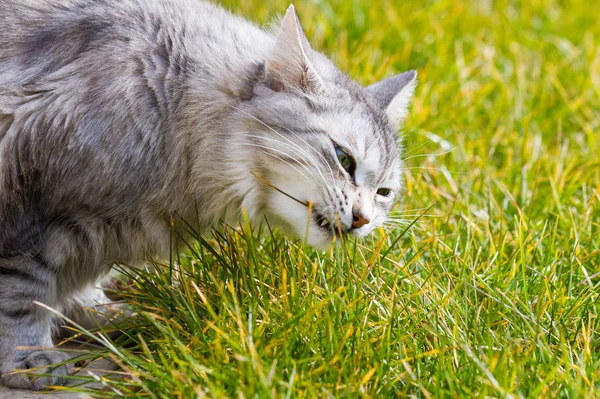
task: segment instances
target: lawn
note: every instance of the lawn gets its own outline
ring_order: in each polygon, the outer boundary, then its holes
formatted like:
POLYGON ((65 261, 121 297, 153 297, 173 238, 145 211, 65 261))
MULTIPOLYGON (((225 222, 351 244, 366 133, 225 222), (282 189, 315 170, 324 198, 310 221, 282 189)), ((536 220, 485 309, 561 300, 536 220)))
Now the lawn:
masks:
MULTIPOLYGON (((349 75, 365 85, 406 69, 417 69, 420 83, 404 130, 406 187, 395 209, 394 222, 365 242, 350 242, 322 254, 262 226, 262 234, 245 225, 204 236, 182 256, 134 273, 137 281, 124 293, 138 313, 125 329, 128 343, 106 351, 130 377, 121 381, 117 375, 104 380, 106 388, 93 394, 98 397, 168 398, 421 397, 562 397, 567 398, 600 397, 600 42, 600 2, 579 0, 484 1, 450 0, 431 1, 317 0, 295 4, 313 47, 327 54, 349 75)), ((225 1, 228 9, 264 24, 288 7, 288 1, 225 1)))

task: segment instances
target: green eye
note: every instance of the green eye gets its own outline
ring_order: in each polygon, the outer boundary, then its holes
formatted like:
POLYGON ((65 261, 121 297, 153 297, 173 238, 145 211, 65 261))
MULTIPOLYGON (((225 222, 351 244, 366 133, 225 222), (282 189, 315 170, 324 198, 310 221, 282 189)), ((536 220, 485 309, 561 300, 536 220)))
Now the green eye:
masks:
POLYGON ((334 144, 336 155, 343 169, 353 178, 356 167, 356 164, 354 160, 348 153, 343 150, 336 144, 334 144))
POLYGON ((377 190, 377 194, 384 197, 389 197, 391 194, 391 190, 386 188, 381 188, 377 190))

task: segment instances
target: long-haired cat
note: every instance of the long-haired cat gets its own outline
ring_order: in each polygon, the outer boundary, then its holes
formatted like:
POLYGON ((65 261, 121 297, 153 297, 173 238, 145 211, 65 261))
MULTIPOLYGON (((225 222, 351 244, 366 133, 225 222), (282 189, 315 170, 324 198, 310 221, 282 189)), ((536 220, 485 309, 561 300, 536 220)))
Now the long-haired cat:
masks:
POLYGON ((34 300, 72 315, 81 313, 77 306, 91 307, 107 301, 97 286, 114 262, 138 263, 145 253, 159 256, 169 250, 170 220, 179 218, 197 222, 203 231, 222 221, 232 222, 245 210, 253 221, 266 219, 294 235, 306 238, 313 246, 326 247, 337 234, 364 236, 383 223, 402 182, 397 132, 415 88, 416 75, 412 70, 364 88, 347 78, 325 56, 311 49, 292 6, 288 9, 277 34, 272 34, 214 5, 192 0, 1 0, 0 9, 0 243, 0 381, 11 387, 35 389, 61 382, 66 366, 56 368, 51 376, 33 379, 11 370, 36 368, 67 360, 67 355, 55 350, 20 350, 16 347, 52 347, 53 315, 35 304, 34 300), (308 202, 313 203, 312 218, 308 219, 308 202))

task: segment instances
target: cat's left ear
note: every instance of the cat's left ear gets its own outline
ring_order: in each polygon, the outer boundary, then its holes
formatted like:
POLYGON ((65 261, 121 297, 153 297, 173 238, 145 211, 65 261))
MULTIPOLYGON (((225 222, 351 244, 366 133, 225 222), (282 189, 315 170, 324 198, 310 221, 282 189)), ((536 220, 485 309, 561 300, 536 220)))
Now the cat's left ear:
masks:
POLYGON ((265 65, 265 72, 266 84, 272 89, 276 91, 281 91, 287 88, 295 88, 307 93, 316 94, 324 90, 324 85, 322 80, 315 69, 309 58, 311 51, 310 45, 301 26, 293 4, 288 9, 282 22, 280 30, 277 36, 276 42, 270 56, 265 65))
POLYGON ((388 117, 394 126, 400 127, 408 113, 408 107, 413 96, 417 81, 417 71, 411 70, 386 79, 367 87, 367 91, 371 93, 379 104, 386 110, 388 117))

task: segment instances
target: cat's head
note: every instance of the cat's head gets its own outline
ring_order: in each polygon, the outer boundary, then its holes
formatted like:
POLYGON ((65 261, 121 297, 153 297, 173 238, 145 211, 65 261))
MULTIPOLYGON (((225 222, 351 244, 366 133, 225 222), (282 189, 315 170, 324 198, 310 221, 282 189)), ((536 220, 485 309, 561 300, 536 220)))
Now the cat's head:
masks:
POLYGON ((258 195, 254 195, 252 204, 246 204, 255 217, 265 215, 268 220, 300 237, 306 237, 311 245, 322 248, 328 246, 335 235, 348 234, 363 237, 385 222, 390 209, 402 186, 401 163, 398 130, 406 114, 416 83, 416 74, 413 70, 390 78, 365 88, 350 80, 325 57, 311 49, 293 7, 289 7, 285 16, 275 44, 266 63, 261 67, 260 78, 254 86, 252 96, 238 108, 238 116, 243 120, 245 133, 240 139, 252 159, 250 167, 258 195), (312 203, 312 213, 310 217, 306 204, 312 203))

